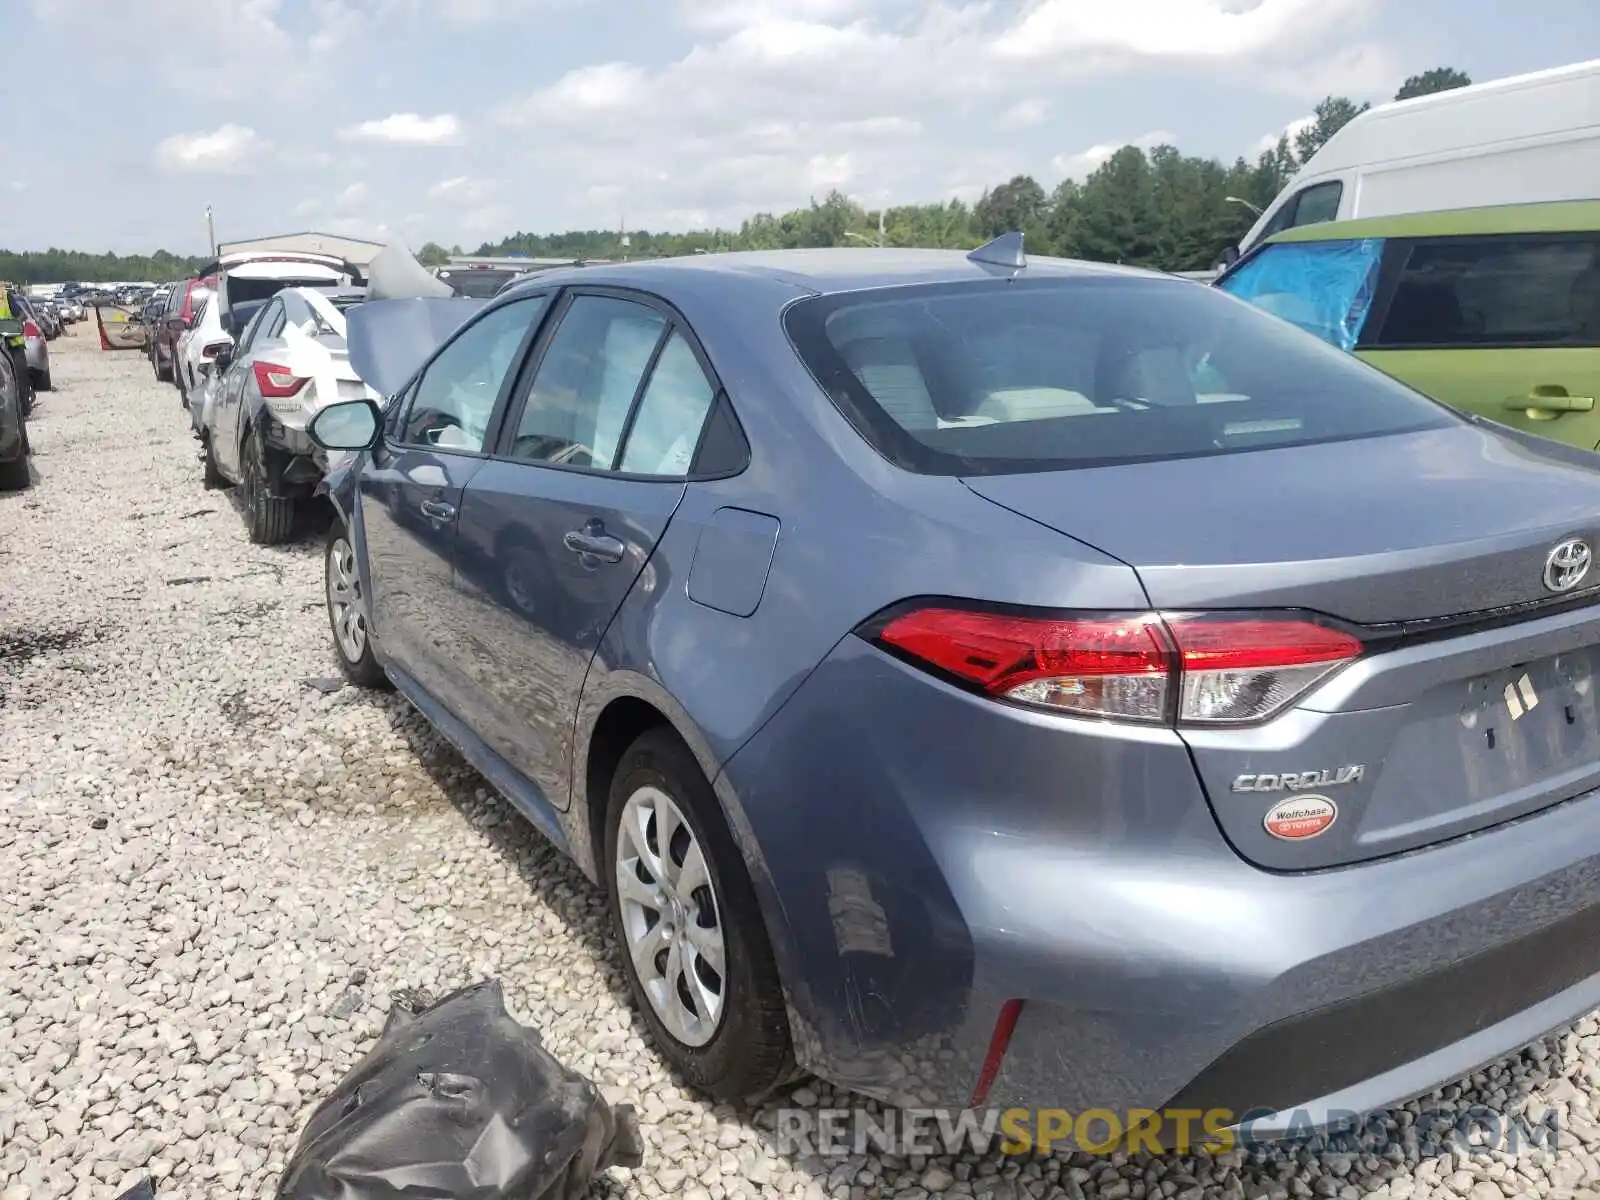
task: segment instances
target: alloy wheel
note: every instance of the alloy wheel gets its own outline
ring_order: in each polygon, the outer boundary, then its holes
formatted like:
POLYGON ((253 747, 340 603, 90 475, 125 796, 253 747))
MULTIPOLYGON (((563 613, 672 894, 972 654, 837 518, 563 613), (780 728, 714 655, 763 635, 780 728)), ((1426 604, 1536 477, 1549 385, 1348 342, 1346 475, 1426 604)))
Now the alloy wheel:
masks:
POLYGON ((692 828, 673 799, 658 787, 644 786, 628 797, 620 817, 615 867, 622 926, 636 976, 654 1012, 672 1037, 691 1048, 706 1045, 716 1034, 727 1002, 726 947, 718 899, 704 852, 692 828))
POLYGON ((333 541, 328 553, 327 600, 332 624, 340 651, 350 663, 356 663, 363 657, 367 643, 367 632, 358 571, 353 550, 347 539, 340 537, 333 541))

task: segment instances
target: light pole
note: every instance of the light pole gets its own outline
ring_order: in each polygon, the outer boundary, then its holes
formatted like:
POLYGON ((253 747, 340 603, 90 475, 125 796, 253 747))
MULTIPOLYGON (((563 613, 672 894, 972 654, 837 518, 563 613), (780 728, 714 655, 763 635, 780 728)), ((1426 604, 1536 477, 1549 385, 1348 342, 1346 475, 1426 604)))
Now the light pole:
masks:
POLYGON ((1248 200, 1238 197, 1229 195, 1225 197, 1225 202, 1237 204, 1247 208, 1259 218, 1263 214, 1263 210, 1258 206, 1248 200))
POLYGON ((878 248, 886 247, 885 211, 880 209, 878 216, 878 226, 877 233, 875 238, 849 231, 845 231, 845 236, 878 248))
POLYGON ((212 206, 208 204, 205 209, 205 213, 208 230, 208 239, 212 258, 216 258, 217 248, 214 225, 214 218, 212 206))

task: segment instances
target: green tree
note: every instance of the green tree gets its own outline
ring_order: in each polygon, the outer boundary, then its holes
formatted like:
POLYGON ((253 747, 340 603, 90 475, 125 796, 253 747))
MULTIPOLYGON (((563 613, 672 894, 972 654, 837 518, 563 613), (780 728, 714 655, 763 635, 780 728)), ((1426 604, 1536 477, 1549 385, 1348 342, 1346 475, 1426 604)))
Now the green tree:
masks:
POLYGON ((1348 97, 1328 96, 1316 105, 1312 123, 1296 134, 1294 148, 1301 165, 1307 161, 1340 129, 1351 120, 1371 107, 1370 103, 1363 103, 1358 106, 1348 97))
POLYGON ((1400 101, 1472 85, 1472 81, 1466 73, 1449 67, 1439 67, 1407 78, 1394 97, 1395 101, 1400 101))
POLYGON ((1028 231, 1031 227, 1040 228, 1048 213, 1049 198, 1041 185, 1029 175, 1018 175, 984 194, 973 208, 973 221, 977 233, 984 238, 992 238, 1011 231, 1028 231))
POLYGON ((1085 181, 1075 198, 1064 228, 1065 241, 1054 248, 1072 257, 1134 265, 1159 265, 1160 236, 1151 163, 1142 149, 1131 145, 1119 149, 1085 181))
POLYGON ((423 245, 416 255, 418 262, 427 267, 438 267, 446 265, 450 256, 448 251, 442 246, 437 243, 430 241, 423 245))

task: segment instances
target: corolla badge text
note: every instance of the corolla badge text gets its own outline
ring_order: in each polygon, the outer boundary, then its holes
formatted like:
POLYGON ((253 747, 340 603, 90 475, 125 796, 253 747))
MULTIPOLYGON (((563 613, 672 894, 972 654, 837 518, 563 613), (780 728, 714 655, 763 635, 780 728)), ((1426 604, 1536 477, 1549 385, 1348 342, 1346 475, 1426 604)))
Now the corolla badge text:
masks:
POLYGON ((1237 793, 1292 791, 1298 792, 1316 788, 1347 785, 1359 782, 1364 778, 1366 768, 1364 764, 1350 764, 1338 768, 1299 772, 1242 774, 1233 779, 1231 790, 1237 793))

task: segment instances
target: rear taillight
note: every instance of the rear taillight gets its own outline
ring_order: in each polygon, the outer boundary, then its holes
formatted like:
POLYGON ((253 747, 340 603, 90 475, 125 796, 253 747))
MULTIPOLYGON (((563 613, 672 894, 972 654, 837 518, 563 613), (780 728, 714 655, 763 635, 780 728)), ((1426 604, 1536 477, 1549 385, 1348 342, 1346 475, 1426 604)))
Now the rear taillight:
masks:
POLYGON ((308 377, 297 377, 289 368, 276 364, 258 360, 252 364, 255 379, 262 396, 266 398, 283 398, 295 396, 309 381, 308 377))
POLYGON ((866 637, 898 656, 994 698, 1070 714, 1148 723, 1218 725, 1258 722, 1275 715, 1364 650, 1359 638, 1296 614, 1239 614, 1025 615, 939 604, 905 608, 862 629, 866 637))
POLYGON ((32 338, 38 338, 42 336, 41 329, 35 321, 30 318, 23 321, 23 332, 25 337, 32 338))

